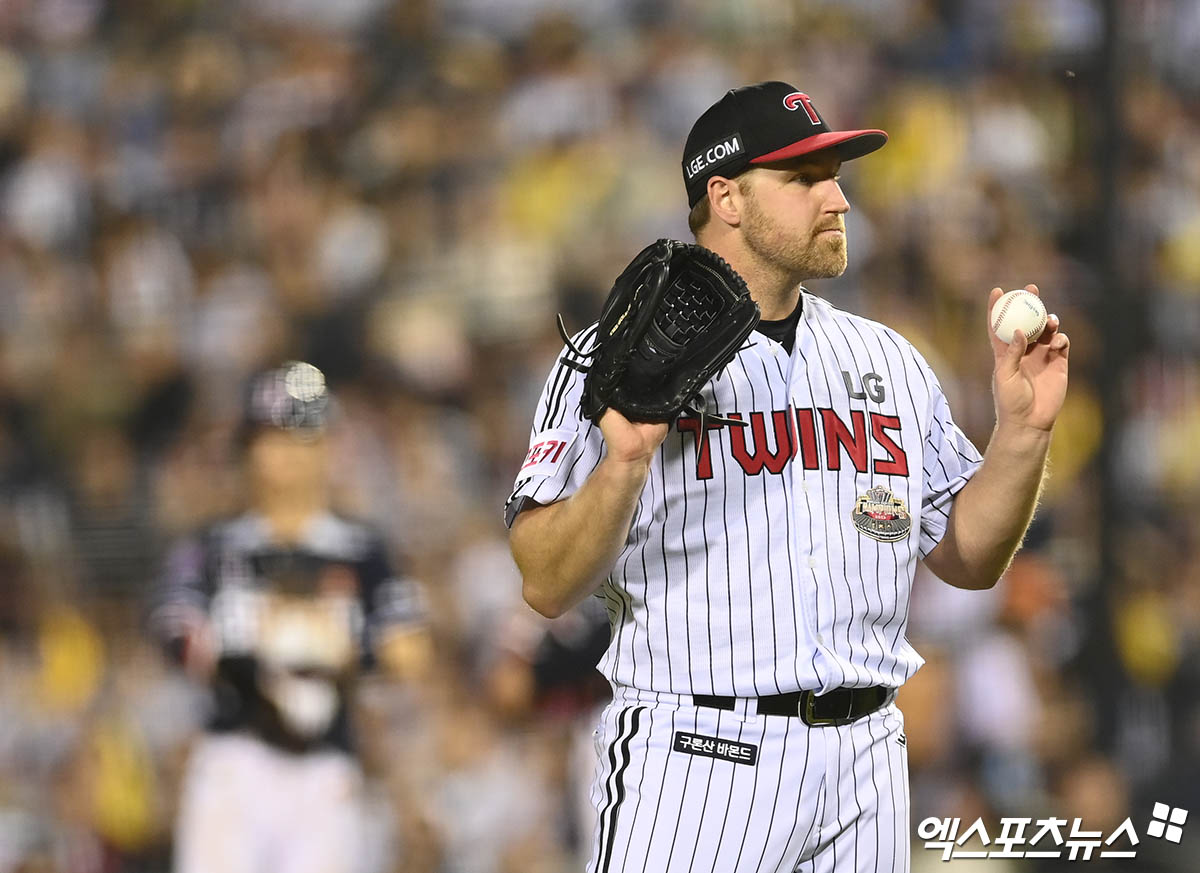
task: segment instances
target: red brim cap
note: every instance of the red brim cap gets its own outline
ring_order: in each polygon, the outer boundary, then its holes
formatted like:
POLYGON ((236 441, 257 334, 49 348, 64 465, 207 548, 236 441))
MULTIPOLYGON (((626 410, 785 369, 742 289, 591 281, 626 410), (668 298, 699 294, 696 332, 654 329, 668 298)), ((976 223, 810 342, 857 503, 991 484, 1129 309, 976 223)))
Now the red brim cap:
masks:
POLYGON ((763 164, 792 158, 830 148, 835 148, 841 160, 849 160, 864 156, 882 147, 888 140, 888 134, 881 130, 856 130, 854 131, 833 131, 816 134, 805 138, 782 148, 752 159, 750 164, 763 164))

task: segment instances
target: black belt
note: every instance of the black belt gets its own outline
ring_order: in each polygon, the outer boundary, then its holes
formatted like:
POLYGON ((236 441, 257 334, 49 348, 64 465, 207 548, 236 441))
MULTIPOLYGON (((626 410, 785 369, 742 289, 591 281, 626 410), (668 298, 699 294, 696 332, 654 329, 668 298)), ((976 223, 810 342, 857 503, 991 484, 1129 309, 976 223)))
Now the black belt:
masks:
MULTIPOLYGON (((835 726, 848 724, 879 709, 889 701, 892 690, 884 686, 873 686, 866 688, 839 688, 820 696, 810 691, 800 691, 757 698, 757 714, 799 717, 809 726, 835 726)), ((694 705, 734 711, 737 699, 731 696, 691 695, 694 705)))

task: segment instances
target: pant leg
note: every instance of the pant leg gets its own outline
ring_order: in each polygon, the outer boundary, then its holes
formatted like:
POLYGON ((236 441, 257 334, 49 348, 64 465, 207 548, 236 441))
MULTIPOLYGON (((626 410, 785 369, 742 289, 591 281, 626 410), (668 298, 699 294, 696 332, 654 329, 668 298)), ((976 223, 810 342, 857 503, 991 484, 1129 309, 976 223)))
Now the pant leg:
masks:
POLYGON ((328 751, 299 755, 285 752, 247 734, 229 734, 202 737, 193 751, 185 775, 175 839, 174 873, 361 873, 363 789, 361 771, 356 761, 344 752, 328 751))
POLYGON ((775 870, 790 871, 816 835, 826 769, 824 739, 796 718, 746 715, 709 708, 617 696, 605 711, 598 743, 599 760, 592 793, 599 817, 588 873, 653 870, 675 873, 756 873, 775 870), (753 746, 756 757, 754 765, 677 751, 674 738, 680 732, 753 746))
POLYGON ((256 740, 239 735, 210 735, 200 738, 192 749, 184 774, 174 842, 174 873, 256 873, 263 869, 264 854, 262 808, 256 804, 252 786, 270 781, 269 767, 256 740))
POLYGON ((813 729, 827 732, 829 747, 827 786, 827 804, 815 850, 796 870, 801 873, 910 873, 909 796, 907 754, 904 742, 902 715, 894 703, 850 725, 813 729))
POLYGON ((280 785, 288 785, 288 797, 278 805, 283 814, 274 824, 274 854, 278 861, 271 873, 362 873, 364 856, 363 841, 367 834, 362 822, 366 814, 362 773, 357 761, 347 753, 335 750, 303 755, 291 755, 280 762, 284 776, 280 785))
POLYGON ((568 754, 568 806, 573 834, 577 841, 573 855, 576 870, 584 870, 589 859, 597 825, 597 804, 594 794, 597 765, 601 755, 601 739, 603 728, 605 706, 599 703, 587 714, 577 715, 577 722, 572 726, 568 754))

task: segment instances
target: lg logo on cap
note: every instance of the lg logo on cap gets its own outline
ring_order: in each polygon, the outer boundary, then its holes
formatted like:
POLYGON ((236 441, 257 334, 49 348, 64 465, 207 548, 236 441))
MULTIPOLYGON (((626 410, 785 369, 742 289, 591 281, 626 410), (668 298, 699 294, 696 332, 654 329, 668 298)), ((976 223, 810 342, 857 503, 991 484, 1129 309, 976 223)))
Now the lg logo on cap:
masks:
POLYGON ((789 94, 783 99, 783 104, 788 111, 793 111, 802 106, 813 124, 817 125, 821 124, 821 120, 811 103, 811 99, 806 93, 796 91, 789 94))

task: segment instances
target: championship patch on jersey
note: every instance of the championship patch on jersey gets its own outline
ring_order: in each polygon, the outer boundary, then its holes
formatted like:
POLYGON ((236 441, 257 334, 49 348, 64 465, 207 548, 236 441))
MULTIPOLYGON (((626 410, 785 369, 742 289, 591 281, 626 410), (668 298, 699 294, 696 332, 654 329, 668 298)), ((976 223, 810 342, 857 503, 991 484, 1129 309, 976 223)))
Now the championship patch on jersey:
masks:
POLYGON ((758 747, 752 744, 684 732, 676 731, 674 736, 673 751, 713 758, 752 766, 757 763, 758 747))
POLYGON ((851 514, 853 523, 860 533, 882 542, 896 542, 907 538, 912 528, 912 519, 903 500, 894 496, 891 490, 882 486, 875 486, 859 497, 851 514))
POLYGON ((578 431, 559 428, 542 431, 534 437, 529 450, 523 462, 517 479, 527 479, 537 475, 550 476, 566 457, 568 449, 578 435, 578 431))

